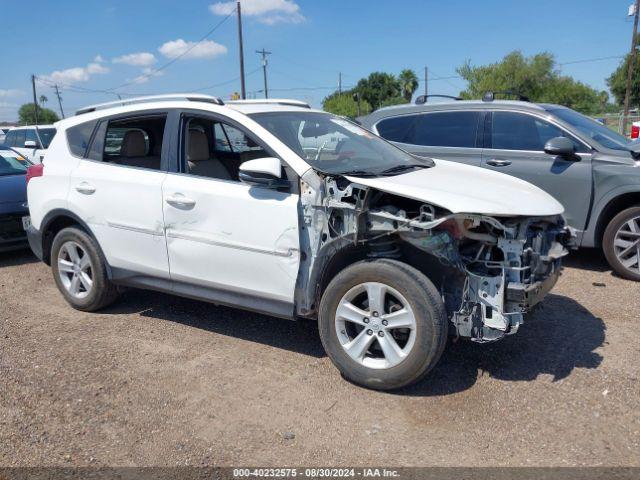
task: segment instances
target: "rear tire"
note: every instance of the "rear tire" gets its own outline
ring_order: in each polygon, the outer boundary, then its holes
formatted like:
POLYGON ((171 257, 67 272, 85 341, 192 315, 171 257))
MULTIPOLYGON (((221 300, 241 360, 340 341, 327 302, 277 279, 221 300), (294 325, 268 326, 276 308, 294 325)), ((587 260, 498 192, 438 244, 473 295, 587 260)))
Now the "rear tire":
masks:
POLYGON ((51 255, 51 264, 55 282, 67 302, 75 309, 90 312, 96 311, 106 307, 114 302, 119 296, 117 288, 108 278, 106 263, 96 241, 82 229, 75 227, 69 227, 60 231, 53 240, 51 255))
POLYGON ((346 379, 365 387, 380 390, 391 390, 407 386, 421 380, 436 364, 442 355, 447 341, 448 327, 444 305, 436 288, 428 278, 413 267, 395 260, 382 259, 356 263, 343 270, 329 283, 321 299, 319 315, 319 332, 324 347, 329 357, 346 379))
POLYGON ((606 228, 603 240, 603 250, 609 264, 615 272, 623 278, 636 281, 640 281, 640 207, 636 206, 627 209, 621 212, 612 219, 606 228))

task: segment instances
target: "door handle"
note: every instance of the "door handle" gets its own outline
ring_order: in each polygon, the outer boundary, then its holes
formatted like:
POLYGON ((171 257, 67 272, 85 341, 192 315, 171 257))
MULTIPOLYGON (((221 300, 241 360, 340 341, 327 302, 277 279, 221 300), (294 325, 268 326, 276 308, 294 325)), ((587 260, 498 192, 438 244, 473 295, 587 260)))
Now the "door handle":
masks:
POLYGON ((167 197, 165 201, 170 205, 176 208, 183 209, 189 209, 195 207, 196 201, 192 199, 187 197, 180 193, 175 194, 167 197))
POLYGON ((95 193, 96 189, 95 187, 86 182, 82 182, 75 187, 75 188, 78 192, 86 195, 90 195, 94 193, 95 193))
POLYGON ((486 162, 489 165, 496 167, 501 167, 508 166, 512 164, 512 162, 508 160, 498 159, 491 159, 486 162))

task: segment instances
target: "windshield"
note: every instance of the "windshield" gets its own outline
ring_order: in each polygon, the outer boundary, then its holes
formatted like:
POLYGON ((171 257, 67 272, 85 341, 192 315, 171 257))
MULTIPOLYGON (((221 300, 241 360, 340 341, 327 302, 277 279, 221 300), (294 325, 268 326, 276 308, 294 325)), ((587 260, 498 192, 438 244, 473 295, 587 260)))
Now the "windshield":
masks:
POLYGON ((326 113, 316 112, 269 112, 248 115, 283 142, 314 168, 329 174, 345 174, 359 176, 394 175, 415 169, 433 166, 433 162, 428 159, 415 157, 355 124, 343 118, 326 113))
POLYGON ((567 108, 555 108, 553 109, 548 109, 548 111, 571 125, 584 135, 594 140, 603 146, 610 149, 617 150, 629 150, 629 141, 623 136, 590 118, 575 111, 567 108))
POLYGON ((0 176, 13 175, 21 175, 26 173, 27 169, 31 164, 28 160, 16 152, 15 151, 0 147, 0 176))
POLYGON ((38 128, 38 134, 41 140, 43 150, 48 148, 56 133, 56 128, 38 128))

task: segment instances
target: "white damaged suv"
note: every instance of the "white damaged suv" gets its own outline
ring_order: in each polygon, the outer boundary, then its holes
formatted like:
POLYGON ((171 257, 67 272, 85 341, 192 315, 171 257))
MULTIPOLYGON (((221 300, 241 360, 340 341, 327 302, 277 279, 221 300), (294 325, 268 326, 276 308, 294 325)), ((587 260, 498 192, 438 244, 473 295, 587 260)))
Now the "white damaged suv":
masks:
POLYGON ((563 207, 544 191, 516 178, 463 164, 414 157, 348 120, 287 100, 223 102, 213 96, 173 95, 138 99, 89 107, 61 122, 42 165, 31 166, 28 177, 28 199, 32 221, 27 233, 33 251, 52 268, 54 279, 65 299, 77 310, 97 311, 117 300, 120 285, 155 290, 292 319, 304 317, 318 320, 321 340, 331 360, 348 380, 374 389, 395 389, 418 381, 438 362, 449 334, 479 342, 495 341, 518 330, 524 315, 555 285, 571 234, 563 223, 563 207))

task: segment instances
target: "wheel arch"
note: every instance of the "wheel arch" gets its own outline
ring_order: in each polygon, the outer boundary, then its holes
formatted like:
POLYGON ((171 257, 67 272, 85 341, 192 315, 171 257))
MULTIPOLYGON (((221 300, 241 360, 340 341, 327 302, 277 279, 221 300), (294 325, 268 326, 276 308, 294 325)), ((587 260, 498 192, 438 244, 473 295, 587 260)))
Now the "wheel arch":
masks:
POLYGON ((605 231, 608 225, 615 216, 622 211, 635 206, 640 206, 640 191, 630 191, 619 195, 608 201, 608 202, 599 213, 594 234, 594 246, 598 247, 602 247, 602 243, 605 231))
MULTIPOLYGON (((62 229, 75 226, 83 230, 94 240, 103 259, 106 258, 93 232, 86 222, 81 219, 77 214, 65 209, 54 209, 45 216, 41 224, 42 242, 42 250, 43 260, 47 265, 51 265, 51 250, 54 238, 62 229)), ((112 277, 112 272, 108 262, 105 261, 108 277, 110 280, 112 277)))

